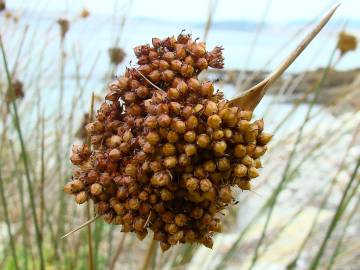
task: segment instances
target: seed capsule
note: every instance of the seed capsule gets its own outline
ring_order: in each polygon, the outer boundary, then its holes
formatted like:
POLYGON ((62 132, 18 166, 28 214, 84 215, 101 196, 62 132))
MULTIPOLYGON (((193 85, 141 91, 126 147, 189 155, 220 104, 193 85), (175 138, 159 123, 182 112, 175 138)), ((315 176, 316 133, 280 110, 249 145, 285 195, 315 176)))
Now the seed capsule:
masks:
POLYGON ((199 185, 199 180, 197 178, 191 177, 187 179, 186 179, 185 183, 187 190, 192 191, 196 191, 194 190, 198 189, 199 185))
POLYGON ((245 190, 251 190, 251 183, 248 181, 240 181, 236 183, 238 184, 236 185, 238 185, 240 189, 245 190))
POLYGON ((217 141, 219 142, 215 142, 213 147, 215 154, 220 155, 220 156, 224 155, 227 147, 227 145, 225 141, 217 141))
POLYGON ((237 158, 241 158, 245 156, 246 154, 246 147, 243 145, 239 144, 235 146, 234 152, 234 156, 237 158))
POLYGON ((182 76, 186 78, 189 78, 193 75, 194 71, 194 67, 193 69, 192 65, 187 64, 183 64, 181 67, 180 72, 182 76))
POLYGON ((163 155, 168 156, 174 155, 176 153, 176 149, 174 145, 170 143, 167 143, 163 145, 162 150, 163 155))
POLYGON ((226 203, 230 203, 232 200, 233 199, 231 189, 228 187, 222 187, 219 192, 219 196, 222 202, 226 203))
POLYGON ((233 170, 234 176, 239 177, 243 177, 247 175, 247 171, 248 171, 246 166, 242 164, 237 164, 234 168, 233 170))
POLYGON ((173 199, 174 197, 173 193, 167 189, 162 189, 160 192, 161 199, 164 201, 169 201, 173 199))
POLYGON ((219 115, 214 114, 214 115, 209 116, 207 122, 208 126, 214 129, 218 129, 220 126, 222 122, 221 117, 220 119, 219 115))
POLYGON ((200 182, 200 188, 203 192, 207 192, 208 191, 212 188, 212 184, 210 180, 208 179, 202 179, 200 182))
POLYGON ((207 58, 199 58, 196 62, 196 66, 199 70, 203 70, 208 68, 208 63, 206 59, 207 58))
POLYGON ((262 147, 263 146, 257 146, 254 150, 253 157, 256 158, 260 157, 265 154, 266 150, 267 150, 266 146, 262 147))
POLYGON ((187 119, 186 124, 187 128, 191 130, 196 128, 198 125, 198 120, 196 116, 192 115, 187 119))
POLYGON ((252 166, 254 165, 254 161, 250 156, 246 155, 242 160, 242 164, 243 164, 248 167, 252 166))
POLYGON ((271 134, 266 133, 262 132, 264 133, 259 134, 257 138, 258 143, 261 145, 265 145, 271 140, 272 136, 271 134))
POLYGON ((169 115, 165 114, 161 114, 158 118, 158 123, 160 127, 165 127, 169 126, 171 122, 171 117, 170 119, 169 115))
POLYGON ((212 136, 213 140, 219 140, 223 139, 223 138, 225 135, 223 130, 217 130, 213 132, 212 136))
POLYGON ((195 78, 190 78, 188 81, 188 87, 191 91, 196 92, 200 90, 201 86, 201 85, 200 81, 195 78))
POLYGON ((168 156, 170 157, 166 157, 164 160, 164 165, 165 167, 170 169, 175 167, 177 164, 177 160, 176 156, 168 156))
POLYGON ((158 133, 154 132, 149 132, 146 137, 147 142, 148 142, 153 145, 157 144, 160 140, 160 137, 158 133))
POLYGON ((216 103, 212 101, 208 101, 207 103, 204 111, 205 115, 210 116, 213 114, 217 113, 218 110, 217 105, 216 103))
POLYGON ((156 83, 160 82, 161 74, 158 70, 153 70, 148 76, 149 79, 154 83, 156 83))
POLYGON ((167 93, 168 97, 172 100, 176 100, 179 99, 180 95, 180 91, 178 89, 174 88, 170 88, 167 93))
POLYGON ((178 121, 175 121, 175 127, 174 127, 176 132, 181 134, 185 133, 186 129, 186 126, 184 122, 180 120, 176 120, 178 121))
POLYGON ((197 138, 197 145, 202 148, 206 148, 210 143, 210 139, 208 135, 206 134, 200 134, 197 138))
POLYGON ((165 82, 170 82, 174 79, 175 75, 175 74, 172 70, 166 69, 168 70, 163 71, 161 75, 162 80, 165 82))
POLYGON ((259 176, 259 174, 256 168, 254 167, 250 167, 248 170, 248 174, 249 178, 255 178, 259 176))
POLYGON ((180 72, 182 63, 180 60, 174 59, 176 60, 172 60, 171 63, 171 68, 173 71, 180 72))
POLYGON ((151 179, 151 184, 153 185, 160 186, 164 186, 169 184, 170 182, 170 177, 167 173, 161 172, 154 174, 151 179))
POLYGON ((96 196, 100 195, 103 191, 102 185, 99 184, 99 183, 95 183, 91 185, 90 189, 90 193, 95 196, 96 196))
POLYGON ((177 214, 175 217, 175 224, 180 227, 185 226, 187 222, 187 216, 183 214, 177 214))
POLYGON ((78 180, 74 180, 68 183, 64 186, 64 192, 69 193, 67 194, 72 194, 80 191, 84 189, 84 185, 82 181, 78 180))
POLYGON ((204 166, 204 169, 209 172, 214 172, 216 170, 216 166, 215 162, 214 162, 210 160, 208 161, 206 161, 203 166, 204 166))
POLYGON ((184 147, 185 154, 188 156, 192 156, 196 154, 197 153, 197 149, 195 145, 193 144, 186 144, 184 147))
POLYGON ((187 142, 191 143, 195 141, 196 139, 196 133, 193 131, 187 131, 184 135, 184 140, 187 142))
POLYGON ((218 160, 217 163, 217 168, 221 171, 225 171, 230 169, 230 161, 226 158, 222 158, 218 160))
POLYGON ((77 193, 75 197, 75 199, 76 203, 81 204, 85 203, 88 199, 88 194, 84 191, 80 191, 82 192, 77 193))
POLYGON ((210 82, 205 82, 201 85, 201 89, 200 92, 202 96, 206 96, 207 97, 212 96, 214 91, 214 87, 212 83, 210 82))
POLYGON ((191 164, 191 159, 185 154, 181 154, 179 157, 179 165, 183 167, 185 167, 191 164))

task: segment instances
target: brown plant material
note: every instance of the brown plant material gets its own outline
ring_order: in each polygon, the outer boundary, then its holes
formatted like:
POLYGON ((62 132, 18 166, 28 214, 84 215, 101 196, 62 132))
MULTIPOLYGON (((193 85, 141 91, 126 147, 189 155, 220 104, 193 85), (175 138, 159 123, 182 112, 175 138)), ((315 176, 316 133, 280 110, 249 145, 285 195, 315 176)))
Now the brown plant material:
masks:
POLYGON ((89 11, 87 8, 83 8, 83 9, 80 14, 80 17, 84 19, 88 18, 90 16, 90 12, 89 11))
POLYGON ((339 33, 337 47, 341 54, 343 55, 348 52, 356 50, 358 42, 356 37, 353 35, 344 31, 343 31, 339 33))
POLYGON ((6 9, 6 5, 5 0, 0 0, 0 12, 6 9))
POLYGON ((290 54, 278 67, 263 80, 259 83, 251 88, 243 92, 240 96, 230 100, 230 104, 234 106, 238 106, 244 110, 253 111, 260 102, 264 96, 271 85, 278 79, 306 48, 319 33, 328 22, 335 12, 340 5, 341 4, 337 4, 326 13, 322 19, 314 28, 301 42, 290 54))
POLYGON ((199 80, 198 76, 201 71, 209 67, 222 68, 223 64, 222 47, 217 47, 210 51, 206 50, 205 43, 194 40, 188 35, 182 33, 177 38, 171 37, 162 40, 154 37, 151 45, 141 45, 134 48, 134 52, 138 60, 138 66, 127 68, 124 75, 109 85, 106 100, 100 107, 94 121, 85 126, 90 137, 91 149, 86 145, 74 146, 70 160, 76 167, 71 181, 65 185, 65 191, 74 195, 77 203, 83 203, 89 199, 93 200, 97 214, 103 216, 106 222, 122 225, 122 232, 134 232, 141 241, 151 229, 154 233, 154 240, 159 241, 163 252, 178 243, 200 243, 210 248, 213 244, 212 238, 214 233, 221 231, 221 211, 235 203, 233 189, 237 186, 245 190, 250 189, 250 181, 259 175, 259 158, 264 154, 271 135, 263 132, 263 120, 251 121, 252 113, 230 105, 220 91, 215 92, 213 83, 199 80))
POLYGON ((13 81, 11 88, 8 88, 6 95, 6 102, 8 103, 12 101, 12 99, 18 100, 16 99, 22 99, 24 96, 23 85, 21 81, 17 79, 13 81), (14 92, 11 92, 12 91, 14 92))
POLYGON ((108 53, 109 51, 110 62, 115 65, 118 65, 123 62, 124 58, 125 58, 126 54, 122 48, 116 47, 112 47, 114 48, 109 48, 108 53))
POLYGON ((62 18, 61 18, 57 20, 58 25, 59 23, 60 28, 60 32, 62 39, 65 38, 66 35, 69 30, 70 26, 70 24, 69 20, 62 18))

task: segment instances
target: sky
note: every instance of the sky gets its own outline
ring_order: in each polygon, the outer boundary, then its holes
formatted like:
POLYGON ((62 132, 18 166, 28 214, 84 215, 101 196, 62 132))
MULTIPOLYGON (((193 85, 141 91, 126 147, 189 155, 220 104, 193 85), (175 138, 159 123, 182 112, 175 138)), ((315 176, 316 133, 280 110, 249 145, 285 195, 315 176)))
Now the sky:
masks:
MULTIPOLYGON (((119 10, 130 10, 130 17, 147 17, 165 20, 178 21, 195 21, 202 22, 206 20, 209 8, 209 2, 214 0, 129 0, 30 0, 7 0, 9 6, 16 8, 25 8, 28 6, 34 9, 39 9, 46 7, 47 11, 58 12, 77 12, 83 7, 87 7, 92 13, 101 15, 112 14, 115 4, 119 10)), ((295 21, 300 20, 311 20, 318 14, 339 1, 329 0, 218 0, 217 8, 214 17, 214 21, 233 20, 239 20, 260 21, 266 8, 267 4, 271 4, 266 16, 266 21, 271 23, 295 21)), ((341 0, 342 5, 335 16, 340 19, 355 20, 360 20, 360 0, 341 0)))

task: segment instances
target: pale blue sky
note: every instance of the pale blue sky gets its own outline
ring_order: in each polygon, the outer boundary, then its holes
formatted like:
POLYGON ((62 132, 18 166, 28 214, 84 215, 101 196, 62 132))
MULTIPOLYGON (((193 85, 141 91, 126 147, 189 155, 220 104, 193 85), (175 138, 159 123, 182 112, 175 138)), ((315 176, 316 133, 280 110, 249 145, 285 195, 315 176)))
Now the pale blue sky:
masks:
MULTIPOLYGON (((326 0, 219 0, 217 9, 215 15, 215 20, 247 20, 256 21, 260 19, 266 5, 267 1, 271 1, 271 7, 267 16, 267 22, 283 22, 295 20, 309 20, 313 18, 327 7, 340 1, 326 0)), ((131 9, 131 17, 143 16, 169 20, 204 21, 207 15, 209 0, 179 0, 175 1, 169 0, 133 0, 133 5, 131 9)), ((130 0, 35 0, 12 0, 7 2, 9 6, 15 9, 24 9, 28 6, 35 10, 44 6, 46 6, 47 11, 55 11, 66 12, 64 11, 76 12, 80 9, 85 6, 93 13, 104 14, 111 14, 116 1, 119 9, 126 8, 130 0)), ((337 18, 353 20, 360 20, 360 0, 343 0, 341 7, 336 15, 337 18)))

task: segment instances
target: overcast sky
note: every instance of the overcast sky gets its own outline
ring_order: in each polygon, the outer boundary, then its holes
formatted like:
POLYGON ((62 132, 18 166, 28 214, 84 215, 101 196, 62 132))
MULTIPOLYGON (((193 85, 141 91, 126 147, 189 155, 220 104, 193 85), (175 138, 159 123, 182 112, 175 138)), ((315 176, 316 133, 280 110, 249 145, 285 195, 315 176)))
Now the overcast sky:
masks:
MULTIPOLYGON (((259 21, 268 2, 272 1, 268 12, 266 21, 271 22, 283 22, 297 20, 310 20, 326 8, 340 1, 328 0, 219 0, 214 18, 216 20, 244 20, 259 21)), ((131 17, 143 16, 169 20, 182 21, 205 21, 208 12, 209 0, 132 0, 133 4, 130 11, 131 17)), ((123 9, 127 10, 128 4, 131 0, 27 0, 8 0, 8 6, 15 9, 25 9, 28 7, 35 10, 46 6, 47 11, 73 12, 77 12, 83 7, 87 7, 93 14, 112 14, 114 7, 116 1, 119 10, 123 9)), ((360 0, 343 0, 340 8, 336 15, 338 18, 352 20, 360 20, 360 0)))

